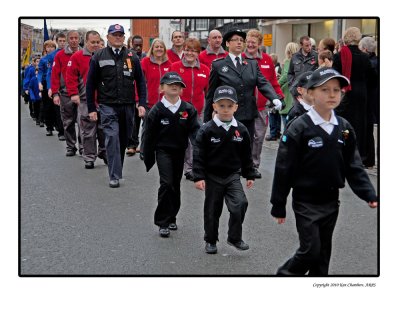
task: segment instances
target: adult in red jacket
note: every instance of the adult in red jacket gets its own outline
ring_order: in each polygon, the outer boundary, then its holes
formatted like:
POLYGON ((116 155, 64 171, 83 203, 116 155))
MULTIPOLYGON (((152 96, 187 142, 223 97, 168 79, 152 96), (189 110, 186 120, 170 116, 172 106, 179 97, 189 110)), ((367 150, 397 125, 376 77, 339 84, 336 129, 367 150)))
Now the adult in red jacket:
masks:
MULTIPOLYGON (((246 48, 242 56, 244 58, 257 60, 258 65, 262 74, 271 84, 278 96, 284 97, 283 93, 277 80, 274 63, 271 58, 267 53, 263 53, 261 49, 262 35, 260 31, 255 29, 252 29, 248 31, 246 38, 246 48)), ((267 121, 267 106, 269 99, 265 98, 256 88, 256 96, 258 112, 258 116, 255 120, 255 132, 252 150, 253 163, 256 169, 258 169, 260 164, 260 156, 261 154, 263 141, 266 133, 268 124, 267 121)), ((261 178, 261 175, 258 171, 258 178, 261 178)))
POLYGON ((167 51, 167 56, 171 63, 173 63, 181 60, 183 56, 183 48, 184 40, 184 35, 182 32, 178 31, 174 31, 172 34, 171 40, 173 44, 172 48, 168 50, 167 51))
MULTIPOLYGON (((176 72, 181 76, 186 86, 181 95, 181 99, 190 103, 197 109, 199 121, 203 118, 202 114, 205 102, 205 96, 208 89, 208 84, 210 73, 209 68, 205 65, 200 63, 198 57, 201 50, 201 45, 198 39, 190 38, 184 42, 184 56, 181 61, 173 63, 171 67, 171 71, 176 72)), ((191 143, 189 143, 185 156, 184 173, 187 179, 193 180, 192 167, 193 149, 191 143)))
POLYGON ((106 152, 104 142, 104 135, 102 130, 99 126, 100 121, 93 121, 89 118, 86 100, 86 80, 92 53, 100 48, 100 34, 96 31, 87 31, 85 38, 85 45, 84 49, 77 52, 72 55, 67 66, 66 75, 66 85, 68 93, 71 98, 72 102, 78 106, 78 117, 83 148, 83 157, 86 169, 92 169, 97 156, 102 159, 107 163, 106 152), (97 153, 96 138, 98 141, 98 155, 97 153))
POLYGON ((212 63, 215 59, 223 58, 227 56, 228 52, 223 49, 221 45, 222 43, 222 34, 217 30, 213 30, 209 33, 208 40, 208 45, 205 50, 200 53, 199 56, 199 61, 203 64, 210 68, 212 63))
MULTIPOLYGON (((148 56, 141 60, 141 65, 144 76, 146 81, 147 93, 147 105, 148 111, 157 103, 161 100, 163 95, 160 89, 160 81, 162 76, 170 70, 171 64, 167 56, 167 50, 164 41, 158 38, 155 38, 152 43, 148 52, 148 56)), ((140 151, 143 149, 137 149, 139 143, 138 139, 133 138, 130 144, 128 151, 135 149, 140 151)), ((143 137, 144 125, 142 128, 142 137, 141 146, 143 146, 143 137)), ((139 157, 143 158, 142 151, 139 157)))
MULTIPOLYGON (((81 49, 79 46, 79 34, 76 30, 72 30, 67 33, 67 44, 65 48, 57 53, 54 59, 51 76, 51 91, 54 104, 60 106, 61 117, 63 124, 65 139, 66 137, 67 151, 66 156, 74 156, 77 149, 75 145, 76 143, 76 137, 75 124, 77 120, 77 105, 71 101, 71 99, 67 91, 65 83, 67 66, 70 60, 70 58, 73 54, 81 49)), ((79 146, 79 150, 81 151, 83 147, 79 146)))

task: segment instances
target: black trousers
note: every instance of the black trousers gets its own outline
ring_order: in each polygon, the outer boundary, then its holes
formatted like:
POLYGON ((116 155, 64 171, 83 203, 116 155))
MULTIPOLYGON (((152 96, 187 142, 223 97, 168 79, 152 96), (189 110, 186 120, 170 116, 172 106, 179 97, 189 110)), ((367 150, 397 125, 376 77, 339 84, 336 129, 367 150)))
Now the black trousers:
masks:
POLYGON ((224 199, 230 215, 229 220, 228 239, 233 242, 239 242, 242 238, 242 224, 244 220, 248 204, 248 202, 241 183, 239 173, 235 173, 226 178, 222 178, 208 174, 205 181, 206 185, 205 193, 204 212, 204 228, 205 232, 204 239, 207 242, 215 244, 218 239, 219 220, 222 212, 224 199))
POLYGON ((182 178, 183 172, 184 158, 185 150, 176 150, 172 151, 162 150, 156 150, 156 160, 159 172, 160 180, 160 186, 158 192, 158 204, 154 216, 154 223, 161 227, 166 227, 171 223, 176 223, 176 217, 179 211, 181 204, 181 200, 180 183, 182 178))
POLYGON ((293 257, 286 261, 286 263, 278 269, 277 275, 304 275, 308 272, 308 276, 324 276, 328 275, 329 265, 331 255, 332 243, 332 238, 338 215, 339 209, 339 201, 337 200, 322 204, 314 204, 303 202, 293 200, 293 209, 295 213, 296 225, 299 237, 300 245, 293 257))
POLYGON ((254 138, 255 132, 255 119, 251 120, 249 120, 239 121, 246 127, 248 131, 250 136, 250 142, 252 147, 253 145, 254 138))
POLYGON ((137 148, 139 145, 139 138, 140 126, 142 118, 138 116, 139 114, 138 110, 135 106, 135 112, 133 126, 133 132, 131 137, 129 138, 128 139, 128 144, 127 148, 137 148))

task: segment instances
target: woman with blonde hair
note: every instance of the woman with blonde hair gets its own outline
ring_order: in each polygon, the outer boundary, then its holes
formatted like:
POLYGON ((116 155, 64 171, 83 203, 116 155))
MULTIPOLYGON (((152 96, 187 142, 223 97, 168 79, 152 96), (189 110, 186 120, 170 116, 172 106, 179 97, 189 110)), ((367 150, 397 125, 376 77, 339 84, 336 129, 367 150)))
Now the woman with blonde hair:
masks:
POLYGON ((338 115, 348 120, 353 127, 355 132, 359 151, 364 164, 367 165, 366 161, 367 153, 367 126, 368 108, 367 101, 368 85, 374 83, 378 77, 371 65, 368 55, 359 50, 358 45, 362 37, 360 30, 356 27, 350 27, 344 32, 343 39, 344 45, 338 53, 334 55, 333 64, 333 68, 350 80, 350 86, 344 88, 344 95, 339 106, 334 110, 338 115))
POLYGON ((292 55, 298 51, 299 47, 297 43, 293 42, 289 42, 286 46, 285 50, 285 54, 286 58, 285 58, 281 76, 278 82, 285 97, 285 101, 286 105, 284 109, 280 111, 281 117, 284 125, 284 129, 286 129, 286 125, 287 121, 286 118, 289 111, 293 106, 293 98, 289 90, 288 79, 288 73, 290 62, 292 55))

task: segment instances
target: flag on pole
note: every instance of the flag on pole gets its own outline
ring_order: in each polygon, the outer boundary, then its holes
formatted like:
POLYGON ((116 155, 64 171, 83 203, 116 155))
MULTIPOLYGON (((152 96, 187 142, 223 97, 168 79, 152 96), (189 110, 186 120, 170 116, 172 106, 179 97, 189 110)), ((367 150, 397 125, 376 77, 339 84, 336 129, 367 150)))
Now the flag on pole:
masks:
POLYGON ((46 19, 44 19, 44 41, 50 40, 49 39, 49 35, 46 22, 46 19))
POLYGON ((26 66, 29 65, 30 61, 31 51, 31 40, 28 41, 28 46, 26 51, 23 57, 22 62, 22 66, 26 66))

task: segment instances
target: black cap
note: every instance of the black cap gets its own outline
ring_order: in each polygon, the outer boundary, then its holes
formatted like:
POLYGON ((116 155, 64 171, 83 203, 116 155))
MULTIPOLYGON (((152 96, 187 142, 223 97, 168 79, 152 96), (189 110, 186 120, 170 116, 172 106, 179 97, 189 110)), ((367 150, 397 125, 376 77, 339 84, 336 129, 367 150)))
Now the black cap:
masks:
POLYGON ((160 83, 161 84, 167 84, 180 83, 184 89, 186 86, 181 77, 178 73, 174 72, 168 72, 161 78, 160 83))
POLYGON ((239 29, 229 30, 223 37, 223 40, 222 45, 225 46, 226 46, 226 42, 230 40, 234 35, 238 35, 242 37, 245 41, 246 37, 246 33, 239 29))
POLYGON ((307 84, 313 73, 312 71, 307 71, 298 76, 293 83, 289 90, 291 94, 295 97, 299 96, 300 95, 297 90, 297 87, 301 87, 306 88, 307 84))
POLYGON ((335 78, 339 79, 340 84, 342 88, 347 86, 351 83, 350 82, 347 78, 335 70, 331 68, 322 67, 314 71, 310 78, 306 87, 307 89, 312 88, 318 87, 322 85, 328 81, 334 78, 335 78))
POLYGON ((236 103, 238 102, 236 90, 232 87, 228 86, 220 86, 215 90, 213 100, 214 103, 222 99, 228 99, 236 103))

